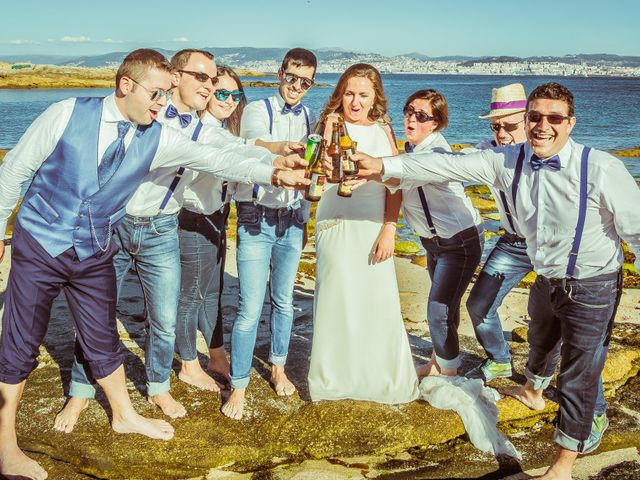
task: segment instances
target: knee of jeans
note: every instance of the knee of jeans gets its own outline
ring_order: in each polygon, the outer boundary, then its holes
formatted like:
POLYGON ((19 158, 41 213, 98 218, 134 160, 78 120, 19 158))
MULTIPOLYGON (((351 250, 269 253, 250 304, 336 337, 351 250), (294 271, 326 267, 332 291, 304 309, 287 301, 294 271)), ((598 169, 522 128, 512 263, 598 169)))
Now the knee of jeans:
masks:
POLYGON ((252 312, 239 312, 234 323, 233 328, 234 331, 238 331, 246 333, 256 331, 261 315, 261 311, 256 314, 252 315, 248 314, 252 312))
POLYGON ((466 306, 474 324, 475 325, 481 322, 486 317, 494 316, 497 308, 496 301, 498 295, 505 278, 504 275, 499 273, 491 274, 482 270, 466 302, 466 306))
POLYGON ((429 301, 427 308, 427 317, 429 323, 435 322, 437 324, 446 324, 448 321, 448 315, 449 309, 447 305, 439 302, 433 301, 429 301))

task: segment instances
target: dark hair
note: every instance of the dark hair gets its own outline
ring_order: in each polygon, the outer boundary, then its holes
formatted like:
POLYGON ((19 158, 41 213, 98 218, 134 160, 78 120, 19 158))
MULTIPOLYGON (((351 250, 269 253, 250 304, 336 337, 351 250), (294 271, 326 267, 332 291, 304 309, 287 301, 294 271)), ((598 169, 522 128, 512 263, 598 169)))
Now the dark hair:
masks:
POLYGON ((442 93, 432 89, 425 89, 423 90, 419 90, 410 95, 405 102, 404 108, 406 108, 410 103, 416 99, 420 99, 428 101, 431 107, 433 115, 438 125, 433 131, 438 131, 442 130, 448 126, 448 104, 446 98, 442 93))
POLYGON ((391 123, 386 115, 387 109, 387 99, 383 89, 381 76, 379 72, 376 68, 369 64, 359 63, 351 66, 341 75, 335 88, 324 107, 318 123, 323 126, 330 114, 334 113, 343 114, 342 98, 344 94, 348 80, 354 77, 362 77, 367 78, 372 82, 375 95, 374 103, 368 114, 368 119, 374 121, 381 120, 385 123, 391 123))
POLYGON ((213 60, 214 56, 213 54, 207 51, 198 49, 183 49, 174 54, 171 59, 171 63, 175 70, 179 70, 185 67, 189 61, 191 54, 198 53, 203 55, 210 60, 213 60))
POLYGON ((305 66, 306 67, 313 67, 314 71, 313 75, 314 77, 317 67, 317 58, 311 51, 301 48, 294 48, 287 52, 282 62, 281 70, 284 71, 291 65, 297 67, 305 66))
POLYGON ((568 115, 573 118, 574 114, 574 97, 570 90, 564 86, 556 82, 549 82, 537 86, 529 95, 527 101, 527 111, 530 102, 536 99, 545 99, 558 100, 566 102, 568 106, 568 115))
POLYGON ((116 76, 116 89, 122 77, 127 77, 137 81, 141 81, 151 69, 159 69, 171 73, 173 70, 172 65, 168 62, 164 56, 154 49, 138 49, 131 52, 125 57, 118 69, 116 76))
MULTIPOLYGON (((233 135, 238 136, 240 135, 240 126, 243 110, 247 103, 246 96, 245 94, 233 112, 226 120, 226 124, 227 128, 233 135)), ((239 77, 231 67, 224 65, 218 65, 217 70, 217 75, 218 77, 226 75, 232 78, 236 83, 240 91, 244 93, 244 89, 241 81, 239 77)))

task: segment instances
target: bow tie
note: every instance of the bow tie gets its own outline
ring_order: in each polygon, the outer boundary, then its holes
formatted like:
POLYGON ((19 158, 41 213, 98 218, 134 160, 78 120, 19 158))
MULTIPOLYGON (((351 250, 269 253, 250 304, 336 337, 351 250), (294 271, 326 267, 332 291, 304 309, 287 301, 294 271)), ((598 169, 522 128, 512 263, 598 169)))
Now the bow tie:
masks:
POLYGON ((291 113, 293 113, 295 117, 296 116, 300 115, 300 114, 303 110, 303 106, 301 103, 299 103, 293 107, 288 104, 284 104, 286 105, 282 108, 282 114, 285 115, 291 113))
POLYGON ((404 145, 405 153, 411 153, 414 151, 415 145, 410 142, 406 141, 404 145))
POLYGON ((533 171, 537 171, 546 166, 550 169, 554 171, 560 170, 561 166, 559 156, 555 155, 545 160, 540 159, 537 155, 533 154, 531 158, 530 163, 533 171))
POLYGON ((192 115, 188 113, 182 114, 179 113, 174 105, 169 105, 165 113, 165 116, 170 119, 172 118, 179 117, 181 128, 185 128, 191 123, 192 119, 192 115))

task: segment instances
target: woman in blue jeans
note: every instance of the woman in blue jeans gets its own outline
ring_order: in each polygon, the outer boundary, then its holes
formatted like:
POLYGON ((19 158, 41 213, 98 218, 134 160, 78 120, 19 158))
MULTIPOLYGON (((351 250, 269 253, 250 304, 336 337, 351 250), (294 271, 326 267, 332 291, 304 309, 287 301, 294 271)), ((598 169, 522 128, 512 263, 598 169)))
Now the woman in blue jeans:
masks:
MULTIPOLYGON (((412 184, 403 181, 402 188, 403 197, 402 208, 405 218, 420 237, 427 254, 427 269, 432 282, 427 308, 427 317, 433 348, 431 361, 417 369, 418 376, 437 375, 456 375, 460 363, 458 333, 461 299, 480 261, 484 239, 484 233, 479 214, 468 198, 461 183, 453 182, 441 184, 412 184)), ((442 93, 430 89, 416 91, 407 100, 404 107, 404 124, 407 141, 405 148, 406 153, 435 150, 452 151, 440 131, 448 125, 448 104, 442 93)))

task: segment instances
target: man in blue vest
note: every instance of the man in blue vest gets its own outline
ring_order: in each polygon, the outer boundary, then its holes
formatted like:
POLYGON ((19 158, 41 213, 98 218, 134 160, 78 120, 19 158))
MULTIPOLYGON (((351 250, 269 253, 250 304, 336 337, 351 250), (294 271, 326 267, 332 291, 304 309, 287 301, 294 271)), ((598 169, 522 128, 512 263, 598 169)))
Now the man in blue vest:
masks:
MULTIPOLYGON (((133 408, 125 384, 122 352, 115 320, 116 286, 112 259, 118 249, 112 239, 113 229, 125 214, 125 205, 150 169, 184 166, 241 182, 294 186, 306 184, 301 170, 281 170, 295 164, 292 159, 279 157, 272 166, 234 152, 197 144, 154 121, 171 93, 172 66, 156 51, 141 48, 125 58, 116 75, 116 92, 108 97, 70 99, 54 104, 35 120, 13 150, 7 154, 0 175, 0 232, 5 232, 8 218, 18 200, 22 183, 35 174, 33 181, 23 200, 14 228, 11 267, 6 295, 0 342, 0 474, 9 477, 46 478, 47 474, 38 463, 27 457, 18 446, 15 428, 16 415, 27 377, 36 366, 39 349, 47 329, 52 302, 62 287, 67 297, 78 340, 93 376, 104 390, 112 410, 112 428, 119 433, 137 433, 156 439, 170 440, 173 436, 173 427, 164 421, 147 419, 137 414, 133 408)), ((0 241, 0 260, 4 255, 4 241, 0 241)))
POLYGON ((640 190, 622 162, 611 155, 576 143, 569 137, 575 125, 573 94, 565 87, 552 81, 536 87, 527 98, 525 120, 528 143, 459 156, 433 153, 376 159, 363 154, 356 154, 363 177, 399 184, 405 177, 427 182, 476 181, 507 191, 513 183, 518 164, 522 162, 520 181, 513 197, 507 196, 508 207, 516 216, 520 232, 527 242, 527 252, 538 275, 530 293, 528 311, 531 318, 528 335, 530 350, 525 373, 527 384, 505 391, 532 408, 539 408, 544 388, 554 373, 550 355, 561 340, 561 363, 557 384, 559 412, 554 439, 557 444, 557 455, 542 479, 569 479, 577 456, 597 448, 604 425, 594 429, 594 415, 599 381, 605 362, 615 314, 621 292, 621 270, 623 255, 620 239, 624 239, 636 255, 636 268, 640 268, 640 190))

